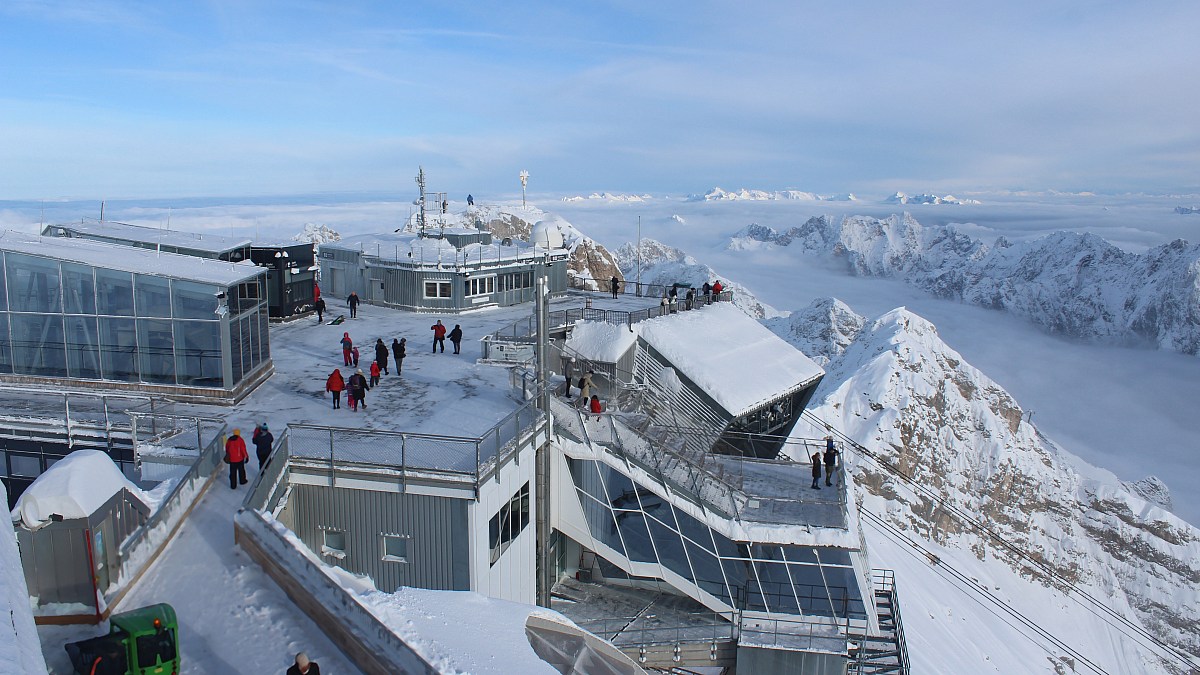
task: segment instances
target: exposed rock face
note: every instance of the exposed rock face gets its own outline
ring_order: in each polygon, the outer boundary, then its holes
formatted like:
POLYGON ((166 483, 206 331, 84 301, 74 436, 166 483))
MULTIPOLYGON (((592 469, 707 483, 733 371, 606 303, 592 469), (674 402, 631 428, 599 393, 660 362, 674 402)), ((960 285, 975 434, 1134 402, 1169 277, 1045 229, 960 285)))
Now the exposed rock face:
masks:
POLYGON ((860 216, 842 218, 818 217, 782 233, 757 224, 735 234, 730 247, 793 246, 806 253, 843 258, 854 275, 898 277, 937 296, 1008 311, 1024 317, 1054 333, 1109 343, 1151 345, 1192 355, 1200 354, 1200 246, 1177 240, 1140 254, 1126 252, 1093 235, 1061 232, 1013 245, 1001 237, 990 246, 949 226, 923 227, 909 214, 882 219, 860 216))
MULTIPOLYGON (((782 316, 781 312, 761 301, 740 283, 718 274, 710 267, 701 263, 681 250, 666 245, 652 239, 643 238, 641 244, 641 282, 645 285, 668 287, 676 283, 686 283, 697 289, 697 294, 705 282, 711 283, 719 279, 724 288, 733 292, 733 304, 751 316, 759 319, 782 316)), ((632 243, 627 243, 616 249, 615 258, 626 279, 636 279, 639 262, 638 247, 632 243)))
POLYGON ((323 224, 311 223, 306 223, 303 230, 292 238, 296 242, 318 244, 337 241, 341 240, 341 235, 336 231, 323 224))
MULTIPOLYGON (((868 323, 845 315, 844 305, 826 300, 800 312, 795 321, 775 321, 772 326, 781 337, 828 358, 827 375, 816 395, 814 412, 939 494, 949 504, 973 516, 1070 583, 1078 585, 1164 641, 1194 655, 1200 655, 1200 531, 1158 506, 1171 500, 1162 482, 1150 477, 1131 487, 1067 454, 1023 419, 1021 408, 1009 394, 942 342, 931 323, 901 308, 868 323)), ((867 492, 864 505, 899 528, 945 547, 970 551, 982 564, 999 559, 1028 581, 1028 588, 1005 590, 1010 595, 1044 594, 1048 603, 1056 582, 997 542, 951 517, 941 505, 908 488, 873 462, 853 461, 856 484, 867 492)), ((1150 659, 1150 672, 1180 672, 1177 665, 1150 659)))
POLYGON ((820 298, 813 301, 811 305, 786 317, 779 317, 763 321, 764 325, 824 367, 843 354, 848 346, 855 340, 866 324, 866 319, 852 311, 846 304, 835 298, 820 298))

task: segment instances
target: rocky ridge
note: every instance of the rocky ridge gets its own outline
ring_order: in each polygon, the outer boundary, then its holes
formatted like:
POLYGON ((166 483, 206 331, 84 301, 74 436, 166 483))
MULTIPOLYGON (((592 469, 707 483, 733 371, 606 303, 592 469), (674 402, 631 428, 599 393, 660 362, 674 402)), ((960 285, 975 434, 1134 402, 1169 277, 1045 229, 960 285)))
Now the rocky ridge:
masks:
POLYGON ((816 217, 783 232, 755 224, 742 229, 731 239, 731 249, 771 246, 793 247, 808 254, 843 258, 851 274, 899 278, 941 297, 1017 314, 1054 333, 1094 341, 1130 345, 1151 345, 1192 355, 1200 354, 1200 247, 1179 239, 1139 254, 1127 252, 1092 234, 1061 232, 1014 244, 1001 237, 990 244, 959 231, 954 225, 925 227, 908 213, 881 219, 866 216, 816 217))

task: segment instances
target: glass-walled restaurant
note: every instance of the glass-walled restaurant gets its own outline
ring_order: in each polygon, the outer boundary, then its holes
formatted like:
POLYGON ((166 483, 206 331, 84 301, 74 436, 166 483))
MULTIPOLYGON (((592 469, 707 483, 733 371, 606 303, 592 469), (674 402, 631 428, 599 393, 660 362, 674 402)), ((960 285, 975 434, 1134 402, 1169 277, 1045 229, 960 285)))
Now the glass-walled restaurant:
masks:
POLYGON ((0 374, 167 385, 232 390, 270 361, 265 269, 247 263, 235 263, 143 250, 83 240, 31 236, 6 231, 0 235, 0 374))

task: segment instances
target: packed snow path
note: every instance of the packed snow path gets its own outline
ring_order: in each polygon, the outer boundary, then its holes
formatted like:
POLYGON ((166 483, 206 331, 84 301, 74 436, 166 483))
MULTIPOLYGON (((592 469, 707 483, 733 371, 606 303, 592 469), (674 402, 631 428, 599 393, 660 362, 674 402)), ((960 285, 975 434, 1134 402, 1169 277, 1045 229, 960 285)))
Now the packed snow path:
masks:
MULTIPOLYGON (((357 673, 361 672, 246 554, 234 545, 232 518, 248 493, 249 484, 231 491, 224 467, 161 555, 132 588, 116 610, 128 610, 165 601, 175 608, 179 623, 183 674, 238 673, 282 673, 293 663, 296 652, 304 651, 320 665, 323 673, 357 673)), ((102 628, 90 627, 53 645, 43 632, 44 651, 51 674, 68 674, 72 671, 61 643, 103 633, 102 628)))

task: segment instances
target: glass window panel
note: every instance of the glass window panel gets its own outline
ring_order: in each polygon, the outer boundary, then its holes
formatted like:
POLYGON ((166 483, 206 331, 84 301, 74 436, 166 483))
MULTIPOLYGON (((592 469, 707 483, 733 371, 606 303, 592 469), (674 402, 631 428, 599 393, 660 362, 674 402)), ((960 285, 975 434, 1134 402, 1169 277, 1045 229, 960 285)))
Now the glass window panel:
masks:
POLYGON ((180 385, 215 387, 223 387, 223 373, 220 340, 220 323, 216 321, 178 321, 174 321, 175 353, 177 380, 180 385))
POLYGON ((608 499, 597 472, 598 462, 590 461, 579 461, 573 467, 573 477, 576 487, 582 490, 598 501, 608 504, 608 499))
POLYGON ((8 454, 10 475, 18 476, 33 477, 39 476, 42 470, 40 457, 35 456, 21 455, 10 453, 8 454))
POLYGON ((252 370, 253 366, 252 355, 253 346, 251 332, 251 321, 252 317, 243 316, 237 320, 239 335, 239 353, 234 355, 235 361, 239 358, 238 354, 240 354, 241 371, 243 377, 252 370))
POLYGON ((61 263, 64 309, 65 313, 84 314, 96 314, 95 295, 93 275, 93 268, 90 266, 71 263, 61 263))
POLYGON ((101 371, 98 336, 96 318, 92 316, 66 316, 65 321, 66 334, 67 366, 71 377, 91 379, 101 379, 101 371))
POLYGON ((171 280, 171 287, 174 306, 174 318, 210 320, 216 318, 217 296, 223 290, 218 286, 178 280, 171 280))
POLYGON ((171 300, 169 279, 138 274, 135 278, 135 297, 138 317, 171 317, 171 300))
POLYGON ((239 321, 236 319, 232 319, 227 322, 231 345, 229 357, 232 368, 232 385, 236 385, 241 380, 243 372, 241 364, 241 352, 242 348, 241 339, 241 333, 239 327, 239 321))
POLYGON ((715 552, 710 528, 681 510, 675 509, 676 518, 682 534, 693 542, 701 546, 705 549, 711 552, 715 552))
POLYGON ((67 376, 63 328, 63 318, 61 314, 38 315, 22 314, 10 314, 14 369, 16 373, 44 376, 67 376))
POLYGON ((7 286, 4 271, 4 265, 3 263, 4 255, 0 253, 0 310, 8 310, 7 291, 7 286))
POLYGON ((125 381, 139 381, 139 374, 137 362, 137 346, 136 325, 133 319, 100 317, 99 322, 101 365, 104 378, 125 381))
POLYGON ((258 363, 264 362, 270 359, 270 348, 269 317, 267 307, 262 306, 257 313, 259 325, 259 330, 260 340, 258 344, 260 350, 258 363))
POLYGON ((6 268, 10 302, 12 311, 41 312, 61 312, 59 265, 57 261, 19 254, 9 253, 6 256, 6 268))
POLYGON ((614 516, 619 528, 626 548, 627 556, 630 560, 637 562, 654 563, 658 562, 654 547, 651 542, 644 516, 640 511, 633 511, 615 510, 614 516))
POLYGON ((139 362, 142 380, 147 382, 175 384, 175 362, 171 321, 155 319, 137 319, 137 335, 139 362))
POLYGON ((733 595, 733 605, 738 608, 745 608, 747 599, 749 579, 753 578, 749 570, 749 562, 742 560, 720 558, 721 563, 730 591, 733 595))
POLYGON ((685 544, 696 579, 696 583, 704 590, 731 605, 731 600, 725 582, 719 560, 711 553, 699 547, 689 539, 685 539, 685 544))
POLYGON ((134 312, 132 274, 125 272, 97 268, 95 272, 95 280, 97 303, 97 313, 102 315, 125 316, 132 316, 134 312))
POLYGON ((387 535, 383 535, 383 559, 395 562, 407 562, 408 554, 408 538, 403 536, 387 535))
POLYGON ((693 580, 693 576, 688 563, 681 536, 675 531, 654 518, 646 518, 657 550, 660 563, 664 566, 688 580, 693 580))
POLYGON ((584 491, 577 491, 589 529, 593 537, 623 555, 625 551, 610 509, 606 505, 591 498, 584 491))
POLYGON ((788 573, 787 565, 780 562, 756 562, 755 566, 762 593, 771 611, 788 614, 800 614, 796 598, 797 594, 793 591, 791 578, 788 573))
POLYGON ((12 355, 9 328, 9 316, 7 312, 0 312, 0 372, 5 373, 12 373, 12 355))
POLYGON ((597 465, 605 486, 609 502, 613 508, 626 509, 640 509, 637 493, 637 488, 629 478, 607 464, 599 463, 597 465))

